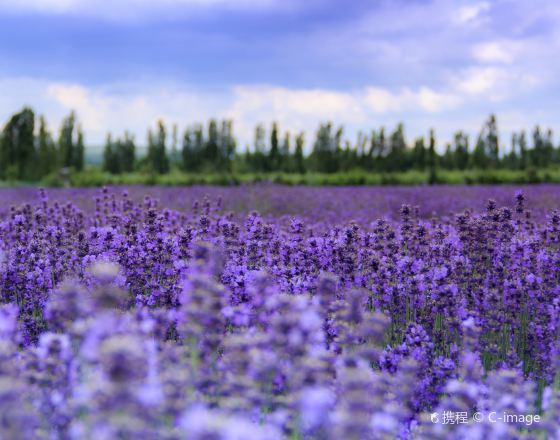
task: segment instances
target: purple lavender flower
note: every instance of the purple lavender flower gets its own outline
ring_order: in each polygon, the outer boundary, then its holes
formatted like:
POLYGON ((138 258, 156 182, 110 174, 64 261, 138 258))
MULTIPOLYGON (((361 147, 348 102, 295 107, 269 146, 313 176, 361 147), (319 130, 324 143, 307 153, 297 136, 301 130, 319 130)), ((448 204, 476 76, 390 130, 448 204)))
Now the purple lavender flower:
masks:
POLYGON ((0 212, 0 438, 300 438, 305 439, 374 438, 512 438, 558 436, 560 293, 560 215, 550 208, 560 202, 557 187, 528 187, 513 197, 509 188, 322 188, 263 186, 228 188, 133 188, 120 197, 113 189, 42 191, 34 201, 26 190, 3 190, 4 197, 21 204, 0 212), (432 413, 494 411, 528 414, 540 412, 542 424, 490 423, 444 424, 431 421, 432 413))

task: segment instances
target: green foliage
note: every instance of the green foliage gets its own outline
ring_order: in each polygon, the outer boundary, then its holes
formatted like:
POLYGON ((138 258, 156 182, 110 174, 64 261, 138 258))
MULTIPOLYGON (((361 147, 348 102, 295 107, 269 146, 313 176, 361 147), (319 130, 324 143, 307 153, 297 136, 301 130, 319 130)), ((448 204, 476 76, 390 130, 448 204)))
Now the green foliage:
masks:
POLYGON ((39 118, 38 134, 35 134, 35 113, 29 108, 25 108, 13 115, 4 127, 0 141, 0 178, 10 181, 33 182, 57 171, 59 167, 66 167, 81 171, 84 166, 84 153, 85 149, 82 131, 78 125, 76 129, 76 119, 73 112, 63 120, 57 145, 48 130, 44 117, 39 118))
POLYGON ((197 125, 187 129, 184 135, 182 151, 182 161, 184 170, 192 172, 201 170, 205 162, 204 140, 203 129, 201 125, 197 125))
POLYGON ((278 170, 282 168, 280 166, 281 164, 279 146, 278 131, 278 127, 276 121, 272 125, 270 140, 270 150, 268 156, 267 167, 267 171, 278 170))
POLYGON ((35 117, 33 111, 28 108, 24 108, 21 112, 14 114, 4 128, 2 136, 2 142, 0 150, 0 160, 2 164, 2 177, 6 179, 14 179, 27 180, 35 177, 36 169, 36 152, 34 142, 34 129, 35 117))
POLYGON ((313 149, 309 159, 312 169, 319 172, 332 173, 338 171, 339 165, 338 157, 340 156, 342 137, 343 131, 343 127, 339 127, 335 132, 331 121, 325 124, 321 124, 317 132, 315 141, 313 145, 313 149))
POLYGON ((429 145, 427 163, 430 179, 429 177, 430 183, 436 183, 436 166, 437 156, 435 148, 436 141, 435 138, 435 133, 432 128, 429 135, 429 145))
MULTIPOLYGON (((113 185, 163 185, 167 186, 214 185, 228 186, 264 182, 268 182, 289 185, 332 186, 381 185, 426 185, 432 183, 453 185, 490 184, 524 184, 545 182, 560 183, 560 169, 528 170, 508 170, 504 169, 490 170, 439 170, 433 182, 429 171, 411 170, 403 172, 368 173, 358 169, 345 172, 331 173, 323 173, 309 172, 304 174, 279 172, 275 173, 188 173, 178 170, 172 170, 168 173, 159 175, 145 172, 137 172, 113 174, 94 167, 88 167, 81 172, 73 171, 70 175, 70 186, 82 187, 113 185)), ((40 184, 47 186, 64 186, 65 182, 58 173, 52 173, 42 178, 40 184)))
POLYGON ((183 138, 182 157, 182 166, 183 170, 191 172, 200 172, 206 170, 211 170, 225 172, 231 171, 235 154, 236 142, 233 133, 233 124, 231 120, 224 120, 220 122, 213 119, 208 123, 207 138, 204 137, 203 125, 197 124, 187 129, 183 138))
POLYGON ((103 155, 103 170, 113 174, 132 172, 134 169, 136 159, 135 154, 136 149, 133 137, 126 131, 123 139, 119 138, 114 142, 110 134, 107 137, 103 155))
POLYGON ((262 124, 256 125, 253 145, 246 145, 244 152, 237 152, 232 121, 211 119, 207 125, 195 124, 188 127, 182 136, 180 147, 177 125, 173 124, 169 143, 164 121, 158 121, 156 131, 148 130, 147 155, 137 158, 134 139, 125 131, 124 137, 114 139, 109 134, 104 148, 102 171, 90 179, 91 170, 86 170, 84 136, 73 112, 63 120, 56 145, 48 130, 44 118, 39 119, 35 134, 35 115, 31 109, 25 108, 12 116, 3 129, 0 139, 0 179, 32 182, 44 179, 68 185, 68 175, 84 176, 84 183, 100 181, 111 174, 110 182, 120 182, 131 178, 134 182, 171 184, 215 180, 224 182, 273 180, 288 183, 363 184, 453 183, 512 182, 530 182, 555 181, 557 173, 553 169, 560 164, 560 147, 555 147, 551 130, 543 130, 538 126, 532 131, 528 142, 525 132, 513 133, 509 150, 501 147, 496 116, 490 115, 482 126, 472 149, 466 132, 458 131, 444 149, 438 147, 435 131, 430 129, 428 139, 419 136, 409 147, 402 122, 388 132, 384 127, 368 132, 358 132, 355 141, 343 138, 344 128, 329 122, 321 123, 313 139, 308 144, 311 150, 306 154, 306 142, 303 131, 292 138, 289 132, 282 133, 278 124, 273 122, 269 133, 262 124), (548 166, 551 170, 543 173, 548 166))
POLYGON ((286 131, 284 138, 280 147, 279 156, 280 154, 280 161, 278 169, 285 172, 289 172, 292 171, 293 165, 293 161, 291 157, 291 140, 290 133, 286 131))
POLYGON ((404 134, 404 127, 402 123, 399 123, 393 133, 391 134, 389 142, 389 151, 385 159, 385 169, 388 171, 397 171, 408 168, 407 163, 407 149, 404 134))
POLYGON ((303 148, 305 141, 305 136, 303 131, 296 136, 295 143, 296 143, 293 161, 293 171, 297 173, 303 174, 305 171, 305 163, 304 159, 303 148))
POLYGON ((424 170, 427 165, 427 150, 425 146, 424 137, 416 139, 413 149, 412 154, 412 162, 415 168, 420 170, 424 170))
POLYGON ((147 163, 151 172, 158 174, 164 174, 169 172, 170 166, 166 150, 166 137, 167 135, 165 126, 163 121, 159 120, 157 124, 157 132, 155 136, 150 129, 148 132, 148 146, 147 163))
POLYGON ((180 155, 178 149, 178 129, 177 124, 173 124, 172 129, 172 141, 170 158, 170 162, 171 168, 173 168, 179 164, 181 160, 180 155))
POLYGON ((75 148, 74 166, 77 171, 83 170, 84 166, 84 159, 85 147, 83 141, 83 134, 82 130, 80 126, 78 126, 77 131, 77 140, 74 148, 75 148))
POLYGON ((83 169, 84 163, 84 152, 83 137, 81 129, 76 126, 76 117, 74 112, 71 112, 71 114, 63 120, 58 142, 58 158, 62 167, 73 168, 79 170, 83 169))

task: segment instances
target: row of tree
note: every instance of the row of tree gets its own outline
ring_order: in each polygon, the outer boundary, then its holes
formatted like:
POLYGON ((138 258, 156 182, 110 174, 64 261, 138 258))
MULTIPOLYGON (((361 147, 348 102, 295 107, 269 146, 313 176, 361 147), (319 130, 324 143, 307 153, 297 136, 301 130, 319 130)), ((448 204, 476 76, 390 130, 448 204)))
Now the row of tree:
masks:
MULTIPOLYGON (((242 151, 238 151, 231 120, 210 120, 207 125, 197 124, 188 127, 179 141, 177 126, 168 131, 163 121, 159 121, 155 130, 149 129, 147 139, 147 154, 139 158, 134 137, 126 132, 123 137, 113 138, 109 133, 103 152, 103 169, 114 174, 142 170, 165 175, 173 167, 189 172, 281 172, 301 173, 312 171, 330 173, 360 169, 373 172, 405 171, 410 169, 425 170, 435 173, 436 169, 488 169, 501 168, 516 169, 539 168, 560 164, 560 146, 554 146, 552 130, 543 131, 538 125, 529 136, 523 131, 513 134, 510 148, 501 148, 496 118, 492 114, 485 122, 473 146, 465 132, 459 130, 441 152, 437 151, 435 133, 431 130, 427 139, 419 137, 410 146, 406 139, 403 124, 398 124, 392 132, 386 133, 384 128, 372 131, 367 135, 360 131, 354 143, 345 139, 343 126, 335 127, 331 122, 320 124, 308 155, 304 154, 305 137, 302 131, 293 137, 289 132, 281 133, 277 123, 273 123, 269 131, 261 124, 256 127, 254 141, 242 151)), ((36 118, 34 112, 27 107, 10 118, 2 132, 0 140, 0 179, 35 180, 62 168, 84 169, 84 138, 74 112, 64 119, 57 140, 48 132, 44 117, 36 118)))
POLYGON ((0 178, 5 179, 31 181, 36 180, 56 170, 63 168, 72 168, 78 170, 82 170, 84 166, 84 140, 82 131, 73 112, 63 120, 57 141, 48 131, 44 117, 40 117, 38 121, 38 131, 36 135, 36 118, 32 109, 24 108, 23 110, 13 115, 4 127, 0 139, 0 178))
MULTIPOLYGON (((514 169, 540 168, 560 164, 560 146, 555 148, 551 129, 543 132, 538 125, 532 132, 530 147, 525 131, 513 133, 509 149, 501 149, 496 119, 492 114, 485 122, 473 146, 471 146, 469 137, 464 131, 458 131, 442 153, 437 153, 435 133, 431 130, 427 139, 419 136, 410 147, 407 142, 403 124, 399 124, 391 133, 386 134, 385 129, 374 130, 367 136, 359 132, 355 144, 345 139, 343 126, 335 127, 331 122, 321 124, 315 135, 310 154, 304 155, 305 137, 303 131, 292 137, 288 131, 281 135, 277 123, 273 123, 268 136, 265 127, 261 124, 257 125, 252 149, 248 144, 245 151, 236 154, 236 141, 233 135, 232 121, 210 121, 205 129, 201 123, 190 127, 184 132, 181 153, 178 149, 177 128, 173 126, 171 153, 167 153, 166 129, 162 121, 158 122, 157 134, 148 133, 148 156, 138 163, 160 173, 166 173, 172 166, 191 172, 220 172, 236 170, 243 172, 271 172, 278 171, 300 173, 311 171, 330 173, 359 169, 375 172, 405 171, 412 169, 434 171, 439 168, 452 170, 505 168, 514 169)), ((104 169, 113 172, 131 164, 130 156, 121 155, 126 165, 116 166, 112 155, 106 155, 104 169)), ((104 151, 112 151, 122 149, 126 143, 111 143, 110 137, 104 151)))

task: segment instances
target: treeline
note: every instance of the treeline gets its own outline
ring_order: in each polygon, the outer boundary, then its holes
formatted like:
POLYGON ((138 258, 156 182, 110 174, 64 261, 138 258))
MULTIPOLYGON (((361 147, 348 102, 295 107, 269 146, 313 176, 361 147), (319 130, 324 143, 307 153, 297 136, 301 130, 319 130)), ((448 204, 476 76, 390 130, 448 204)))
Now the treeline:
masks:
POLYGON ((49 131, 43 116, 37 119, 32 109, 26 107, 11 117, 4 127, 0 136, 0 178, 7 180, 35 181, 55 171, 66 168, 81 171, 84 167, 84 139, 82 131, 73 112, 63 120, 56 140, 49 131))
MULTIPOLYGON (((272 123, 269 131, 262 123, 256 127, 253 142, 242 149, 238 148, 231 120, 211 120, 206 124, 193 124, 180 134, 175 124, 169 128, 160 120, 154 130, 148 129, 146 154, 139 158, 135 138, 126 131, 122 137, 107 136, 103 153, 102 170, 115 175, 136 171, 163 175, 174 169, 192 173, 332 173, 354 171, 393 173, 414 170, 428 172, 435 179, 438 170, 518 170, 546 168, 560 164, 560 146, 554 146, 552 129, 543 130, 537 125, 529 135, 524 131, 513 133, 508 149, 500 141, 496 116, 492 115, 485 121, 473 144, 465 132, 459 130, 443 149, 438 148, 435 132, 431 129, 427 138, 420 137, 409 143, 405 135, 404 124, 399 124, 389 133, 383 128, 359 133, 354 142, 344 138, 344 126, 336 126, 329 122, 320 124, 310 145, 309 154, 303 154, 306 141, 304 133, 281 132, 277 123, 272 123)), ((36 119, 32 109, 26 108, 11 117, 3 129, 0 141, 0 179, 35 180, 61 169, 83 170, 84 165, 84 139, 74 112, 64 119, 56 141, 49 132, 43 117, 36 119)))
MULTIPOLYGON (((136 169, 148 169, 164 174, 172 168, 178 168, 190 172, 240 172, 244 173, 263 172, 303 173, 307 172, 332 173, 359 170, 374 172, 401 172, 411 170, 428 171, 435 174, 437 170, 502 169, 519 170, 548 167, 560 164, 560 146, 554 146, 552 129, 544 131, 537 125, 529 136, 524 130, 513 134, 509 148, 504 147, 500 141, 496 117, 492 114, 484 123, 473 145, 465 131, 456 132, 451 143, 446 144, 443 151, 438 152, 435 131, 431 129, 427 138, 421 137, 415 139, 411 146, 407 141, 403 124, 398 124, 392 132, 387 133, 384 128, 373 130, 367 135, 361 131, 354 142, 344 138, 344 126, 335 127, 331 122, 321 124, 315 134, 309 154, 304 155, 305 135, 301 132, 293 136, 288 132, 281 133, 277 123, 272 123, 269 133, 261 123, 256 127, 253 145, 247 145, 243 151, 237 151, 231 120, 218 121, 212 119, 207 125, 197 124, 186 129, 179 147, 176 124, 172 129, 171 143, 169 142, 165 125, 160 120, 155 134, 150 130, 148 134, 148 155, 138 161, 136 169)), ((134 148, 132 139, 125 134, 124 140, 112 141, 109 136, 105 149, 104 170, 114 173, 130 170, 134 148)))

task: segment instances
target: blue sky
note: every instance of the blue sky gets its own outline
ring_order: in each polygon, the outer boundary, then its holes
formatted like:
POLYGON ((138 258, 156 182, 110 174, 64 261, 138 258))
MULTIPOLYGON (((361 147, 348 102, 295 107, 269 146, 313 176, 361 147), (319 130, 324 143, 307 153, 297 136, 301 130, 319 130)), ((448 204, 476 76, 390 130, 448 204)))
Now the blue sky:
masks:
POLYGON ((242 145, 251 141, 255 123, 277 120, 282 130, 305 130, 310 140, 320 121, 331 120, 345 124, 347 137, 353 141, 359 128, 368 131, 383 125, 390 129, 403 120, 410 140, 434 127, 442 143, 451 138, 455 130, 464 128, 474 137, 488 113, 496 112, 504 144, 514 129, 531 129, 537 123, 560 130, 560 98, 560 4, 552 0, 515 1, 369 0, 158 0, 0 0, 0 119, 27 104, 46 116, 53 130, 58 128, 61 118, 72 109, 77 111, 89 144, 101 144, 108 130, 116 134, 131 129, 140 144, 145 142, 146 128, 162 118, 181 127, 213 117, 234 117, 236 132, 242 145))

